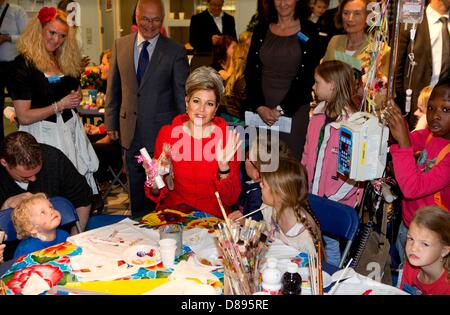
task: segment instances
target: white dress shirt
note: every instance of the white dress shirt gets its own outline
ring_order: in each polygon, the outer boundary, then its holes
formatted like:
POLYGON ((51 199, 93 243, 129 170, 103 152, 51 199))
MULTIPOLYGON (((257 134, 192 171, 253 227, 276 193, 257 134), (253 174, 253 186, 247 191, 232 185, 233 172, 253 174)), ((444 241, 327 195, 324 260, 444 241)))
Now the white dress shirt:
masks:
MULTIPOLYGON (((438 12, 433 9, 429 4, 426 9, 429 30, 430 36, 430 40, 432 51, 432 77, 430 83, 431 86, 434 86, 439 80, 440 73, 441 69, 442 55, 442 24, 439 20, 441 16, 438 12)), ((448 19, 447 26, 450 31, 450 24, 448 19)), ((448 12, 442 16, 450 17, 448 12)), ((423 62, 418 60, 417 62, 423 62)))
POLYGON ((213 17, 214 21, 218 28, 221 34, 222 32, 223 34, 223 23, 222 18, 224 13, 222 11, 221 14, 217 17, 216 17, 213 15, 208 11, 211 16, 213 17))
MULTIPOLYGON (((25 27, 28 21, 28 17, 24 9, 17 5, 13 4, 9 4, 9 6, 0 29, 0 33, 11 37, 11 42, 5 42, 0 45, 0 61, 13 61, 18 54, 16 47, 16 43, 25 27)), ((6 1, 0 7, 0 14, 2 13, 6 5, 6 1)))

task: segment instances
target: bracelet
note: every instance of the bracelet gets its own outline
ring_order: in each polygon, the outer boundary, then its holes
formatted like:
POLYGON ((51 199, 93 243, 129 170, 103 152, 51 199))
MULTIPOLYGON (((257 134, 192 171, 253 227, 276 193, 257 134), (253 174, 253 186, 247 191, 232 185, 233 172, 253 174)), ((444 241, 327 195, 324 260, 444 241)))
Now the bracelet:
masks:
POLYGON ((225 175, 230 173, 230 168, 226 169, 228 170, 222 171, 219 169, 218 168, 218 173, 221 175, 225 175))
POLYGON ((58 102, 54 102, 52 105, 54 110, 54 113, 57 114, 59 113, 58 106, 58 102))

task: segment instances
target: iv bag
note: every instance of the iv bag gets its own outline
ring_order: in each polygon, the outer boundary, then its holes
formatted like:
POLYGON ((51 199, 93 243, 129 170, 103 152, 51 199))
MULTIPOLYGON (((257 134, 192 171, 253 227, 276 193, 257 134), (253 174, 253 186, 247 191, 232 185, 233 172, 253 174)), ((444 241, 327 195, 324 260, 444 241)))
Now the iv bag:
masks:
POLYGON ((399 17, 400 23, 406 23, 417 24, 421 23, 423 19, 424 9, 424 0, 401 0, 400 15, 399 17))

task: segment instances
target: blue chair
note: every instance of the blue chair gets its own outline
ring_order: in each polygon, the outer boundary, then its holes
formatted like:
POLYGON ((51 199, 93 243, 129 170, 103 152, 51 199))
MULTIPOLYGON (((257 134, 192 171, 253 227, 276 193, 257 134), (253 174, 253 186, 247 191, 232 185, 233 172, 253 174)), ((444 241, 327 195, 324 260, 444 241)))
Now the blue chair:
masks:
POLYGON ((326 198, 311 194, 309 194, 310 205, 320 224, 323 234, 340 238, 346 240, 346 245, 344 250, 341 255, 341 259, 339 264, 339 268, 342 268, 350 250, 353 241, 356 236, 359 226, 359 218, 355 209, 349 206, 330 200, 326 198))
POLYGON ((79 218, 74 205, 67 199, 63 197, 51 197, 50 200, 54 208, 60 212, 61 214, 61 224, 59 225, 63 226, 68 224, 75 223, 75 225, 79 233, 83 232, 82 231, 79 221, 79 218))
POLYGON ((11 217, 12 208, 7 208, 9 209, 1 210, 0 213, 0 229, 6 232, 7 236, 7 241, 12 241, 17 240, 16 233, 16 231, 12 222, 11 217))
POLYGON ((87 221, 86 231, 92 230, 98 228, 109 225, 117 223, 127 218, 129 218, 129 216, 123 215, 113 215, 103 214, 100 214, 96 215, 90 216, 88 222, 87 221))
MULTIPOLYGON (((79 219, 76 210, 74 206, 70 201, 63 197, 51 197, 50 200, 54 208, 58 210, 61 214, 61 226, 73 223, 76 225, 78 232, 81 232, 81 228, 79 223, 79 219)), ((12 207, 4 210, 0 211, 0 229, 4 230, 8 236, 7 242, 17 240, 17 234, 11 219, 12 207)))

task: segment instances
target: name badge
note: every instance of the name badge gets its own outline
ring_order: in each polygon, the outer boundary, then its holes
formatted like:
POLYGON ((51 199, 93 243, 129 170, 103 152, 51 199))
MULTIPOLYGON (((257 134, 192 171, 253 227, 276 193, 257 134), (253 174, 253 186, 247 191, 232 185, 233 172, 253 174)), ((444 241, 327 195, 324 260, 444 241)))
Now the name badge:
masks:
POLYGON ((61 78, 58 76, 51 76, 47 78, 49 83, 52 84, 57 83, 61 81, 61 78))
POLYGON ((309 39, 310 38, 301 32, 298 32, 296 35, 299 40, 303 43, 305 44, 309 39))

